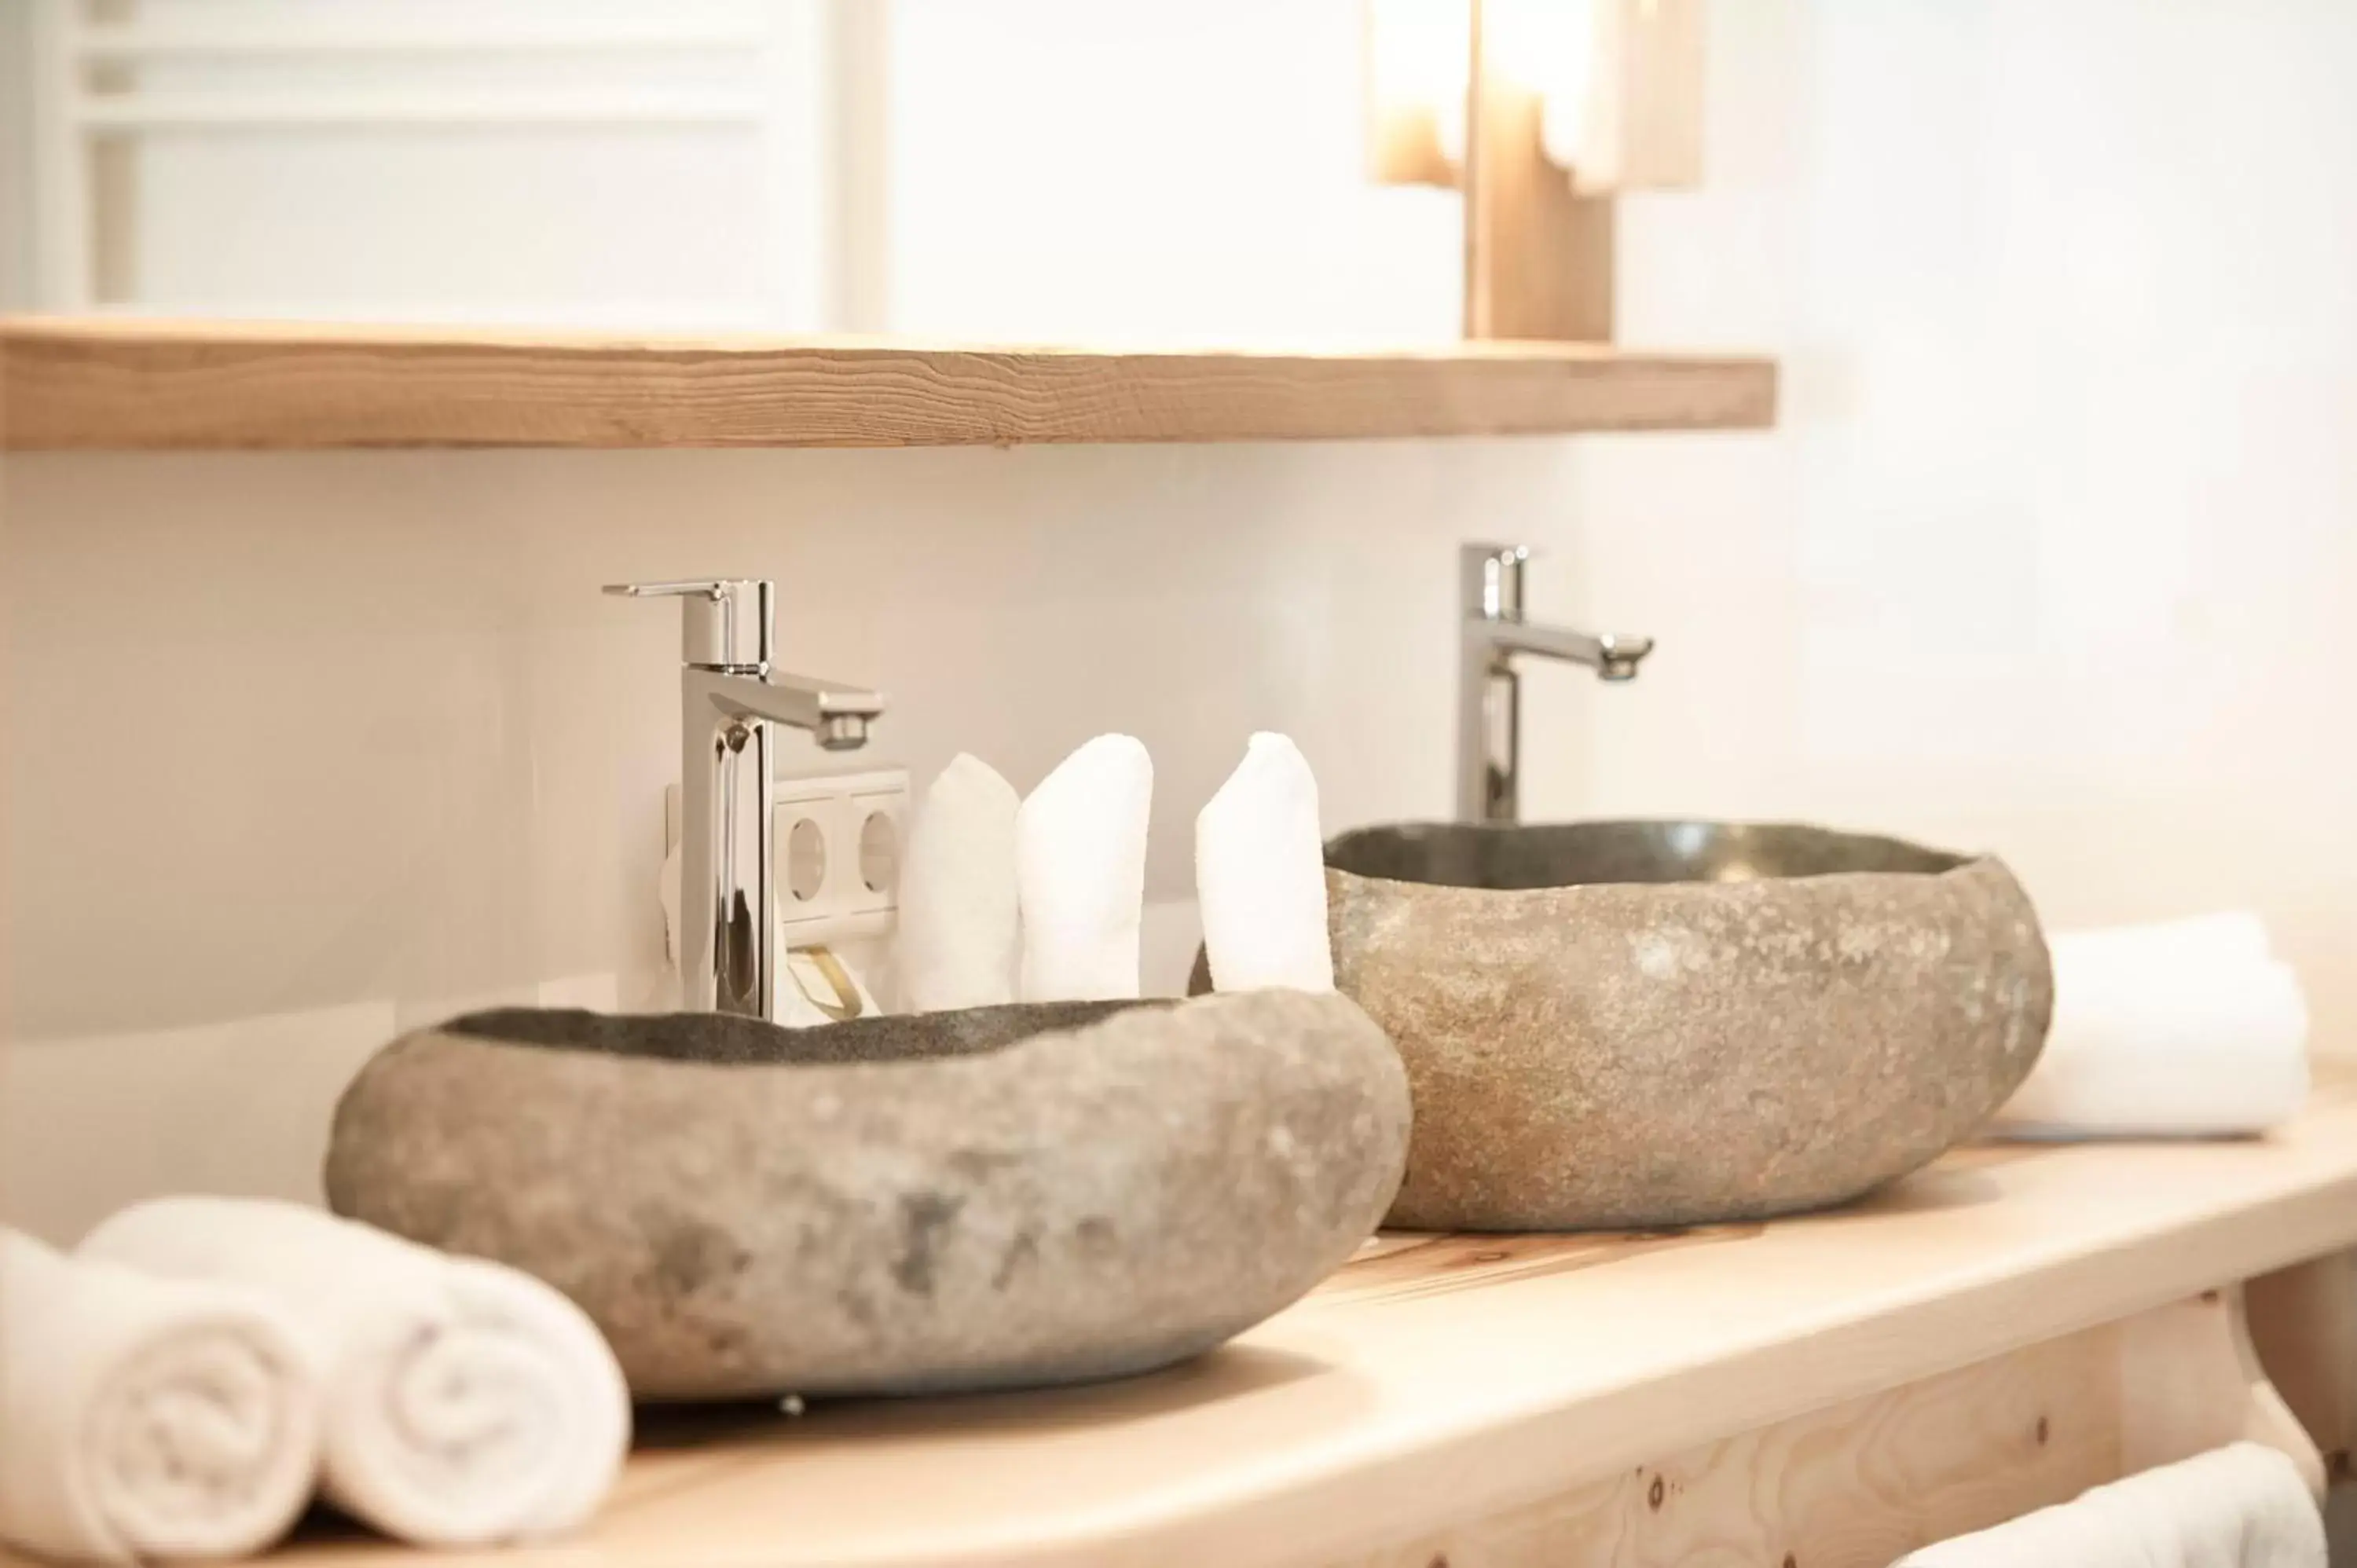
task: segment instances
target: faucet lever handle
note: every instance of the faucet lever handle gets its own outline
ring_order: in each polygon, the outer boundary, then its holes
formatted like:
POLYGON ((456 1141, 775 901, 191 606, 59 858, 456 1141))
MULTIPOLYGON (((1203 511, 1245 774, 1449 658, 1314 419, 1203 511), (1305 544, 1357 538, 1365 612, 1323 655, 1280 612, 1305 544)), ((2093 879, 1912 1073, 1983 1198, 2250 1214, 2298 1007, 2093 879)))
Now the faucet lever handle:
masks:
POLYGON ((774 583, 767 579, 716 578, 605 585, 602 592, 616 596, 673 596, 683 599, 683 661, 689 666, 742 673, 765 674, 772 657, 774 583))
POLYGON ((704 579, 608 584, 602 586, 605 595, 621 596, 687 596, 716 597, 735 580, 704 579))

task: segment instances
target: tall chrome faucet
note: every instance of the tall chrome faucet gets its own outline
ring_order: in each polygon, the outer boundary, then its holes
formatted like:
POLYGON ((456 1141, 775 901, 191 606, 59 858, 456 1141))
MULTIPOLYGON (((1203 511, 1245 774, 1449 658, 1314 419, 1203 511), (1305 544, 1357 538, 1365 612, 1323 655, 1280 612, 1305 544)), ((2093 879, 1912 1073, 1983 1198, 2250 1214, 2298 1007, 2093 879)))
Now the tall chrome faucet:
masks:
POLYGON ((1595 634, 1527 623, 1524 618, 1524 570, 1531 553, 1525 546, 1469 542, 1460 547, 1461 641, 1458 723, 1457 811, 1459 820, 1473 822, 1512 822, 1519 816, 1520 697, 1513 656, 1529 654, 1591 666, 1602 681, 1620 682, 1634 679, 1640 662, 1652 649, 1652 639, 1624 634, 1595 634))
POLYGON ((683 714, 680 961, 683 1008, 770 1017, 778 961, 773 889, 774 726, 781 725, 809 732, 823 749, 845 751, 862 746, 886 700, 875 692, 772 670, 774 584, 769 580, 714 579, 607 585, 609 595, 677 596, 683 600, 683 714))

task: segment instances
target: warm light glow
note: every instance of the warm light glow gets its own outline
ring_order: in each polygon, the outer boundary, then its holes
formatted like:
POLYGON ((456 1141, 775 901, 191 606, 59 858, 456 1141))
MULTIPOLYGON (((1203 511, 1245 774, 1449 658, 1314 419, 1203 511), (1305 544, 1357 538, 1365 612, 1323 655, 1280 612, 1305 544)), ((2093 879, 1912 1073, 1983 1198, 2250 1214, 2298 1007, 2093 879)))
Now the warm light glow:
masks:
POLYGON ((1560 95, 1570 108, 1585 98, 1593 58, 1597 21, 1597 0, 1485 0, 1483 7, 1484 66, 1504 82, 1544 94, 1552 101, 1560 95))
POLYGON ((1464 162, 1466 110, 1476 4, 1485 91, 1540 104, 1540 134, 1547 161, 1571 174, 1581 194, 1692 187, 1700 177, 1704 20, 1700 0, 1366 0, 1369 124, 1374 176, 1383 182, 1454 185, 1464 162))
POLYGON ((1485 0, 1483 17, 1485 69, 1502 84, 1538 94, 1544 105, 1543 135, 1550 161, 1564 168, 1577 167, 1594 149, 1590 115, 1597 100, 1595 78, 1604 7, 1619 0, 1485 0))
MULTIPOLYGON (((1377 177, 1392 181, 1447 183, 1463 162, 1466 105, 1470 65, 1471 0, 1368 0, 1371 123, 1377 177)), ((1567 167, 1587 138, 1599 26, 1598 5, 1611 0, 1481 0, 1484 68, 1501 86, 1540 95, 1545 107, 1544 127, 1551 156, 1567 167)))
POLYGON ((1469 89, 1471 17, 1470 0, 1367 0, 1369 116, 1377 178, 1389 182, 1449 184, 1462 156, 1465 107, 1469 89))
POLYGON ((1374 102, 1381 109, 1441 112, 1454 106, 1460 113, 1467 90, 1470 30, 1469 0, 1370 0, 1370 82, 1374 102))

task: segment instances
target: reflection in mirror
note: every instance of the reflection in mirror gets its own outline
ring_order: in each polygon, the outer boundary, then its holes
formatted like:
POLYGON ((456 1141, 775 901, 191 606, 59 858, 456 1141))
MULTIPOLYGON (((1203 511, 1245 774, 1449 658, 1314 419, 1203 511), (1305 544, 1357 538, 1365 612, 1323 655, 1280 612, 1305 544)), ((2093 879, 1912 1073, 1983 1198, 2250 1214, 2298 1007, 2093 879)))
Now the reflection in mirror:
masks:
MULTIPOLYGON (((1620 153, 1594 62, 1639 11, 1631 0, 1201 0, 1110 6, 1085 0, 35 0, 0 23, 11 122, 0 128, 0 201, 30 251, 0 274, 1 305, 81 313, 859 333, 1008 341, 1213 343, 1450 340, 1463 317, 1465 113, 1473 37, 1487 27, 1486 58, 1543 101, 1548 180, 1588 188, 1620 153)), ((1691 10, 1648 0, 1643 16, 1691 10)))

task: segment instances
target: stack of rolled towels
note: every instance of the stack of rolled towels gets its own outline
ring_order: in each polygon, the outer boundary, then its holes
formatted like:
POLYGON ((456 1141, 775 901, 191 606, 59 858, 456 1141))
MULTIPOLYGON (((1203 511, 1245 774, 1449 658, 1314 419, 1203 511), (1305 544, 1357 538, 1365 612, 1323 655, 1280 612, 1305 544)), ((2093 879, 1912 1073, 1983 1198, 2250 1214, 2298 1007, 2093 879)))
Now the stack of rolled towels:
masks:
POLYGON ((141 1203, 100 1224, 68 1255, 18 1232, 0 1231, 0 1541, 55 1560, 108 1563, 250 1555, 280 1538, 316 1492, 361 1521, 418 1545, 467 1546, 557 1536, 589 1519, 613 1484, 630 1439, 630 1407, 619 1364, 585 1313, 549 1285, 501 1264, 447 1255, 307 1207, 266 1200, 187 1197, 141 1203))
MULTIPOLYGON (((912 828, 902 874, 899 961, 903 1003, 912 1012, 942 1011, 1017 1002, 1134 998, 1141 994, 1140 930, 1154 768, 1143 744, 1125 735, 1092 738, 1064 759, 1025 798, 985 762, 960 754, 927 789, 912 828)), ((1216 988, 1333 990, 1317 785, 1307 759, 1288 737, 1265 732, 1252 736, 1242 762, 1197 818, 1196 868, 1206 953, 1216 988)))
POLYGON ((1992 1132, 2015 1138, 2215 1137, 2260 1133, 2297 1115, 2309 1092, 2308 1010, 2294 972, 2274 955, 2264 923, 2252 913, 2233 911, 2154 924, 2054 934, 2050 939, 2056 1006, 2044 1051, 2031 1074, 1996 1117, 1992 1132))

